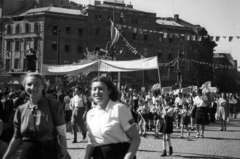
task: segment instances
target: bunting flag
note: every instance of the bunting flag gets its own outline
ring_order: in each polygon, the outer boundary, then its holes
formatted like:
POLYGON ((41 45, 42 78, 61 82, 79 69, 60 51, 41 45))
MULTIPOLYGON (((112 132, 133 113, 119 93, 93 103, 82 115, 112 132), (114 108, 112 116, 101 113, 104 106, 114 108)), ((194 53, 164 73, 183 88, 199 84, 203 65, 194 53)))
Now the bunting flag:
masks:
POLYGON ((186 36, 186 40, 189 41, 190 39, 190 35, 184 35, 186 36))
POLYGON ((198 41, 202 41, 202 35, 198 35, 197 40, 198 41))
POLYGON ((203 36, 205 40, 206 39, 209 37, 206 35, 203 36))
POLYGON ((239 40, 240 36, 236 36, 237 40, 238 38, 239 40))
POLYGON ((117 28, 113 26, 115 25, 114 24, 110 19, 111 25, 111 46, 113 46, 118 40, 120 36, 120 34, 117 28))
POLYGON ((192 35, 192 41, 195 41, 196 39, 196 35, 192 35))
POLYGON ((226 37, 227 36, 223 36, 224 40, 226 37))
POLYGON ((219 41, 220 37, 221 36, 216 36, 216 41, 219 41))
POLYGON ((232 42, 233 37, 231 36, 229 36, 229 42, 232 42))
POLYGON ((164 36, 162 37, 167 38, 168 37, 168 33, 164 32, 164 36))
POLYGON ((213 38, 215 37, 211 36, 210 37, 210 41, 213 41, 213 38))

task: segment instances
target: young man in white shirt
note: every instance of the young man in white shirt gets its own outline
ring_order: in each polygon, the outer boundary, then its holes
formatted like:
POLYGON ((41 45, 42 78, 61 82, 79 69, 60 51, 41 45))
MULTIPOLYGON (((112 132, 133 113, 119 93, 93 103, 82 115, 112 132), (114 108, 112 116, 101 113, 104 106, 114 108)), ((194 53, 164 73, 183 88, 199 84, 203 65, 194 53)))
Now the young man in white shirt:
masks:
POLYGON ((86 129, 85 124, 84 124, 88 107, 87 106, 87 100, 85 96, 80 92, 81 90, 81 88, 80 87, 76 87, 74 90, 76 94, 71 100, 71 105, 73 109, 73 114, 72 119, 73 117, 73 122, 74 138, 73 143, 76 143, 77 141, 77 125, 79 126, 82 132, 83 137, 83 141, 86 137, 86 129))

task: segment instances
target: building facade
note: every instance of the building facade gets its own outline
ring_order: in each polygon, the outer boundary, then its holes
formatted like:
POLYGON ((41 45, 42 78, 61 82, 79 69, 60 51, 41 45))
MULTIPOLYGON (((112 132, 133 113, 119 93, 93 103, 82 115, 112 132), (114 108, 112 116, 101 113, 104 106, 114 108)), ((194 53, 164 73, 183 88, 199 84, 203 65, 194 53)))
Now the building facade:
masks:
MULTIPOLYGON (((177 85, 177 71, 180 70, 181 74, 182 85, 200 85, 204 82, 212 78, 212 70, 206 69, 192 62, 187 62, 181 59, 198 60, 209 62, 213 62, 213 48, 216 46, 214 42, 209 42, 209 39, 204 39, 200 41, 189 41, 179 36, 184 35, 207 35, 207 31, 203 28, 189 23, 180 19, 178 15, 166 18, 157 17, 155 13, 150 13, 135 9, 131 4, 127 5, 121 2, 111 0, 107 0, 102 3, 96 0, 94 5, 89 5, 83 8, 82 11, 78 10, 55 7, 44 7, 31 9, 21 14, 9 17, 5 15, 4 26, 3 54, 5 61, 5 68, 13 74, 16 72, 24 72, 26 69, 26 62, 24 54, 31 48, 36 50, 38 58, 37 70, 41 71, 41 64, 70 64, 84 58, 84 52, 87 50, 94 51, 99 51, 106 49, 106 45, 110 40, 110 19, 114 22, 115 26, 122 26, 118 28, 122 35, 141 54, 135 54, 131 52, 121 37, 115 45, 115 52, 111 54, 114 60, 128 60, 139 59, 145 57, 158 56, 159 63, 170 64, 164 67, 160 67, 162 86, 173 86, 177 85), (169 34, 165 37, 163 33, 169 34), (175 60, 175 63, 168 63, 175 60), (177 66, 176 59, 179 64, 177 66)), ((151 70, 147 71, 141 71, 121 74, 121 84, 127 83, 138 88, 142 86, 149 87, 153 84, 158 83, 158 70, 151 70)), ((44 4, 43 1, 36 1, 40 4, 44 4)))

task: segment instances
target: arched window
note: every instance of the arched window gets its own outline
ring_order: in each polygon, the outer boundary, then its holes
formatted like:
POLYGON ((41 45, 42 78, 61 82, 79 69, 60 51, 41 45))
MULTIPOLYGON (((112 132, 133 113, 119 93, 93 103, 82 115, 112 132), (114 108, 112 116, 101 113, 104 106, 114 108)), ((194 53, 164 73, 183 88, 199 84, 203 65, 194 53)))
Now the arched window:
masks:
POLYGON ((39 23, 35 23, 34 26, 34 30, 35 32, 39 32, 40 31, 39 28, 39 23))
POLYGON ((11 34, 12 30, 11 26, 9 24, 7 27, 7 34, 11 34))
POLYGON ((18 25, 20 24, 16 25, 16 34, 20 33, 20 25, 18 25))
POLYGON ((27 22, 25 25, 25 32, 28 33, 30 32, 30 26, 27 22))

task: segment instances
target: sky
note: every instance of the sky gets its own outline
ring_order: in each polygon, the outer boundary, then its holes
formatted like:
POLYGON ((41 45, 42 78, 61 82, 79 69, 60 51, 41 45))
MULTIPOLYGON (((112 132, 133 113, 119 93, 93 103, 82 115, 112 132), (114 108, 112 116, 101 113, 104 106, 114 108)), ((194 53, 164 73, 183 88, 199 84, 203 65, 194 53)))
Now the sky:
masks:
MULTIPOLYGON (((220 36, 220 41, 216 42, 218 46, 215 49, 215 53, 231 53, 231 54, 235 60, 238 60, 238 66, 240 66, 240 39, 237 39, 236 36, 240 36, 240 0, 124 0, 124 4, 132 4, 134 9, 140 10, 153 13, 157 13, 157 17, 172 17, 176 14, 179 14, 179 18, 184 20, 192 24, 197 24, 205 28, 210 36, 220 36), (228 42, 228 36, 233 36, 232 42, 228 42), (223 36, 227 36, 224 40, 223 36)), ((88 5, 89 3, 94 4, 94 0, 70 0, 77 3, 82 4, 88 5)))

